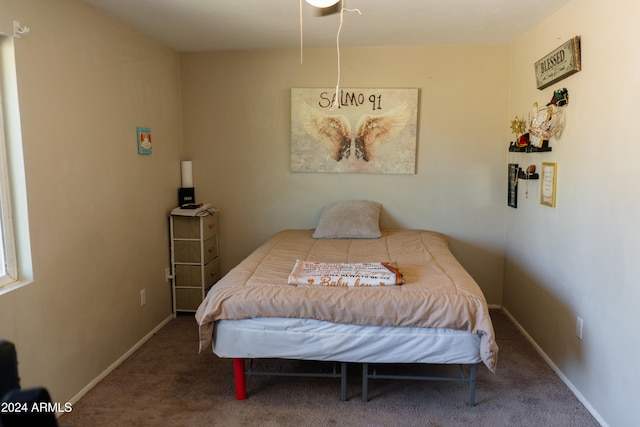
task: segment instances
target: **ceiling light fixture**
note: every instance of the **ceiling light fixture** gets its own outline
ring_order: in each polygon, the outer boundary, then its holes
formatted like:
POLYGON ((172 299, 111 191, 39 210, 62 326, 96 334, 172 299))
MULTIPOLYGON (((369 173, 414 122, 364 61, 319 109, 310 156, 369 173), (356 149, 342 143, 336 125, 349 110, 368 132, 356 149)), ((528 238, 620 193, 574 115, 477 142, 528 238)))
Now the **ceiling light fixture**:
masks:
POLYGON ((306 2, 315 7, 322 8, 326 8, 334 5, 338 3, 340 0, 305 0, 306 2))

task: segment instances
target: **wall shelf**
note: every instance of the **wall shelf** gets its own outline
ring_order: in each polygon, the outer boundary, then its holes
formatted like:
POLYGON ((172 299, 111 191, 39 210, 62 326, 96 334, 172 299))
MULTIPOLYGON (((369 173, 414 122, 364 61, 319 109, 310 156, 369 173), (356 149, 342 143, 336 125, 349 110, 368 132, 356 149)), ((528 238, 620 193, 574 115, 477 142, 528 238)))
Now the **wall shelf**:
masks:
POLYGON ((539 175, 538 173, 526 174, 524 171, 520 170, 519 169, 518 175, 518 179, 531 180, 535 180, 539 179, 539 175))
POLYGON ((514 146, 510 146, 509 148, 509 152, 521 152, 525 153, 540 152, 548 152, 552 151, 552 147, 546 146, 540 147, 530 146, 522 147, 514 146))

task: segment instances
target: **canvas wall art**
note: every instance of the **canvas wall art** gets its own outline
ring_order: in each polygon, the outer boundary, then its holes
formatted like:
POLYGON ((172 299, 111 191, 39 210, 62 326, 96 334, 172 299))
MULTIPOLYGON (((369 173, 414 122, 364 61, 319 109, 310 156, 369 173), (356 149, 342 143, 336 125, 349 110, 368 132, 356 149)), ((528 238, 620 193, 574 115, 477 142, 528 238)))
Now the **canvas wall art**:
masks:
POLYGON ((336 93, 335 88, 291 88, 291 172, 364 173, 414 174, 416 165, 418 89, 364 89, 342 88, 336 93))
POLYGON ((151 129, 144 127, 137 127, 137 145, 139 154, 152 154, 152 146, 151 129))

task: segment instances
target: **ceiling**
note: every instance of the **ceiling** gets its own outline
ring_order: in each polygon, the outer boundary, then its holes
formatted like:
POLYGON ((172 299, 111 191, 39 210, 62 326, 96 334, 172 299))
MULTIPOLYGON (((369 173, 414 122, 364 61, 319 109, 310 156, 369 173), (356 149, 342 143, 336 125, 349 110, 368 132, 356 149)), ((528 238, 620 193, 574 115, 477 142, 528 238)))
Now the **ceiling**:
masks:
MULTIPOLYGON (((340 47, 474 44, 504 44, 512 42, 567 4, 570 0, 344 0, 345 9, 358 9, 361 13, 345 11, 342 29, 340 33, 340 47)), ((88 3, 145 34, 182 52, 226 50, 251 50, 299 48, 301 44, 300 0, 83 0, 88 3)), ((302 46, 307 47, 335 47, 341 14, 319 16, 314 8, 302 1, 302 46)))

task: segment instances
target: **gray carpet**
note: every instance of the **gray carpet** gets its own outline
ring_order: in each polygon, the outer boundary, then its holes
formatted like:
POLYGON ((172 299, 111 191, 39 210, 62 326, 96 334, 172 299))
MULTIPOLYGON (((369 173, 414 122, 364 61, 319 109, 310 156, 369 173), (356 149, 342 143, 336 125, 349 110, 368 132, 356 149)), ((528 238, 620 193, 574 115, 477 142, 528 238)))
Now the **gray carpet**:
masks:
MULTIPOLYGON (((217 358, 211 351, 198 355, 197 328, 193 316, 181 316, 171 321, 130 357, 73 406, 73 411, 60 417, 59 424, 70 427, 131 426, 465 426, 598 426, 597 422, 546 364, 501 310, 492 310, 491 314, 500 350, 497 373, 491 373, 483 364, 478 367, 475 408, 467 406, 468 386, 462 383, 378 379, 370 381, 368 403, 361 400, 361 369, 359 365, 349 365, 348 401, 340 402, 340 384, 338 379, 288 377, 252 376, 247 378, 248 400, 235 401, 232 361, 217 358)), ((271 360, 262 362, 255 368, 292 370, 310 367, 302 362, 271 360)), ((426 372, 447 367, 418 367, 426 372)))

